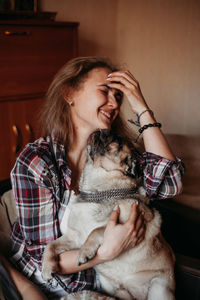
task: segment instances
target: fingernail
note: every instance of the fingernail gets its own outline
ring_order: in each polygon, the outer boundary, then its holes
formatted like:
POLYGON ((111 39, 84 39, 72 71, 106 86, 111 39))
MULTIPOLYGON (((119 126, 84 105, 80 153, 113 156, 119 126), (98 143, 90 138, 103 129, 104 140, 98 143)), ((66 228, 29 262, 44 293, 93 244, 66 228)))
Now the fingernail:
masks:
POLYGON ((112 80, 110 77, 108 78, 105 79, 107 80, 112 80))
POLYGON ((138 201, 136 199, 135 203, 137 207, 138 204, 138 201))
POLYGON ((119 205, 116 205, 113 209, 113 211, 117 211, 119 209, 119 205))
POLYGON ((111 73, 107 75, 109 77, 113 74, 111 73))

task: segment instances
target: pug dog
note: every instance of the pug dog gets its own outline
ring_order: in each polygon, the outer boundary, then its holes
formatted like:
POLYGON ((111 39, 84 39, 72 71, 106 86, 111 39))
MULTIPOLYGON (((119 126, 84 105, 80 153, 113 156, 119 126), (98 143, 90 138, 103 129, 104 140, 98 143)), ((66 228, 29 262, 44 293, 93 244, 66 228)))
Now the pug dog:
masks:
POLYGON ((75 199, 71 206, 66 233, 56 240, 46 246, 43 258, 42 276, 45 280, 49 280, 58 269, 58 255, 65 251, 75 249, 80 249, 77 260, 78 265, 83 264, 94 257, 103 240, 104 231, 111 213, 117 204, 120 208, 119 223, 124 223, 128 220, 132 204, 137 200, 139 212, 143 212, 146 225, 145 237, 143 241, 133 248, 124 252, 111 261, 100 264, 94 267, 99 276, 102 290, 108 295, 119 299, 158 300, 173 300, 175 287, 174 272, 174 266, 175 258, 172 250, 163 237, 160 230, 161 224, 161 217, 157 210, 148 208, 148 199, 138 177, 137 164, 134 150, 131 144, 121 137, 114 135, 108 130, 101 130, 92 134, 89 140, 87 148, 87 157, 84 169, 81 176, 79 188, 80 193, 75 199))

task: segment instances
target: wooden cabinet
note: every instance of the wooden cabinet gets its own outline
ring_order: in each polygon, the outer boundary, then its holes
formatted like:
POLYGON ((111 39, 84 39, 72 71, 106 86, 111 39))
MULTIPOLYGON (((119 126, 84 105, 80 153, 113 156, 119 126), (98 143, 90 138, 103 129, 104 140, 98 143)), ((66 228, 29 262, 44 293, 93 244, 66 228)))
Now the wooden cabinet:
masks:
POLYGON ((46 91, 55 74, 61 66, 69 60, 77 55, 77 33, 78 23, 45 21, 41 22, 33 21, 0 21, 0 83, 1 81, 0 95, 0 180, 8 179, 16 158, 27 143, 31 142, 40 136, 40 132, 38 124, 38 114, 46 91))
POLYGON ((11 170, 15 162, 16 158, 27 143, 34 141, 40 134, 38 123, 38 117, 40 106, 42 103, 42 99, 37 99, 28 99, 21 101, 12 101, 0 102, 0 137, 1 141, 0 152, 0 162, 1 166, 0 173, 0 180, 5 179, 9 177, 10 170, 11 170))

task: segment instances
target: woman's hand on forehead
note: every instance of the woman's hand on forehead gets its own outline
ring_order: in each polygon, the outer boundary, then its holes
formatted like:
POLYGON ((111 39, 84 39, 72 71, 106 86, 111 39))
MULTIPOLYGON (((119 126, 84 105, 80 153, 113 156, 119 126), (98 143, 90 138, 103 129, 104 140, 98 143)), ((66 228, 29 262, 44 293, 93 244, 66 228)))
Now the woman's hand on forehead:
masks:
POLYGON ((138 82, 135 78, 130 72, 131 71, 117 71, 109 74, 108 75, 106 80, 109 82, 107 85, 109 88, 115 89, 123 93, 127 98, 134 112, 139 113, 148 107, 145 100, 143 96, 138 82))

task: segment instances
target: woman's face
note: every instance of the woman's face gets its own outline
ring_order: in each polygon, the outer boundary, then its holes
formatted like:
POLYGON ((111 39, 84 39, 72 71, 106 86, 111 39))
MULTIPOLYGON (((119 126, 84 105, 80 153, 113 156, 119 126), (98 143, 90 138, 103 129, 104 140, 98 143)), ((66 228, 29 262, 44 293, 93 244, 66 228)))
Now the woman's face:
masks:
POLYGON ((73 101, 73 105, 70 107, 71 109, 72 122, 76 129, 80 128, 88 130, 89 134, 98 129, 110 129, 113 122, 117 116, 119 112, 120 107, 122 100, 122 93, 118 90, 109 88, 108 83, 110 82, 107 79, 108 74, 112 72, 106 68, 95 68, 88 73, 88 76, 81 85, 79 89, 72 92, 71 98, 67 101, 73 101))

